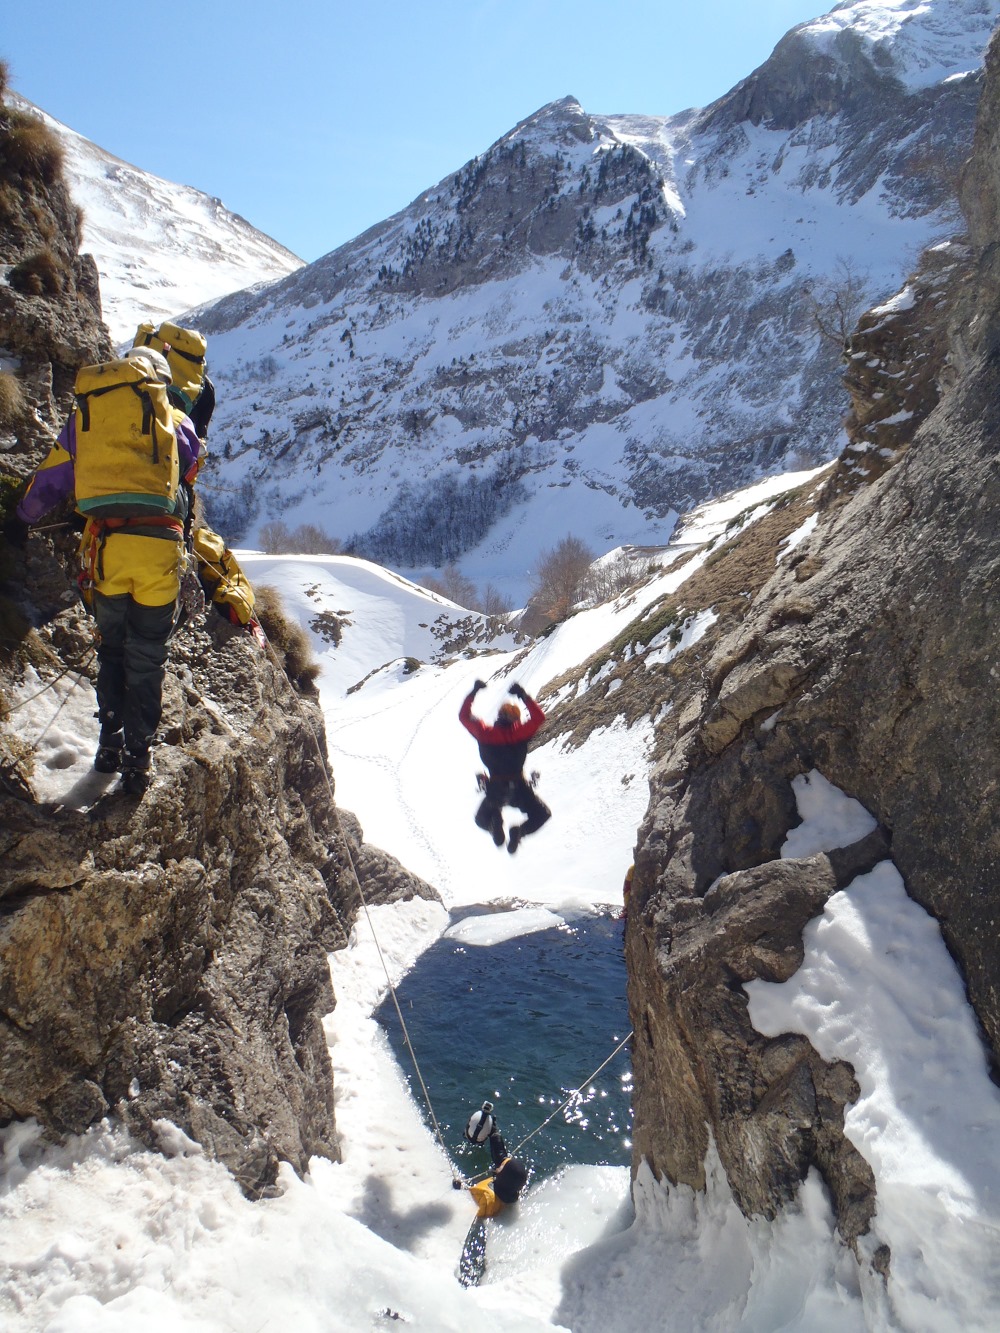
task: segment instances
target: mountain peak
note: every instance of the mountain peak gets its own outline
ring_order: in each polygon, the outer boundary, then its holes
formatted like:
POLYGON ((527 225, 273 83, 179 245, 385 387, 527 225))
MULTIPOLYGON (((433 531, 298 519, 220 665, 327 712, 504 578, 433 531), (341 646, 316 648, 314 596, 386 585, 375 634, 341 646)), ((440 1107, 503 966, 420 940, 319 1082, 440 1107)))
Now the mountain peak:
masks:
POLYGON ((592 121, 575 97, 568 95, 544 105, 531 115, 520 122, 498 142, 507 143, 514 139, 541 133, 547 140, 564 141, 569 138, 578 142, 590 142, 594 133, 592 121))
POLYGON ((793 34, 809 43, 820 54, 848 60, 852 51, 861 51, 873 66, 895 78, 911 91, 934 85, 979 67, 981 54, 1000 15, 1000 5, 994 0, 843 0, 824 15, 797 26, 793 34))
POLYGON ((708 120, 717 124, 744 120, 773 129, 793 129, 817 115, 866 114, 875 99, 891 105, 902 97, 939 85, 980 68, 983 50, 1000 15, 1000 0, 846 0, 822 16, 796 26, 779 41, 769 59, 706 112, 708 120))
POLYGON ((259 283, 280 278, 302 267, 304 261, 212 197, 192 187, 169 182, 116 157, 14 93, 9 100, 42 121, 59 137, 75 202, 84 209, 82 250, 93 255, 101 277, 101 296, 104 318, 115 343, 131 337, 141 319, 159 320, 259 283))

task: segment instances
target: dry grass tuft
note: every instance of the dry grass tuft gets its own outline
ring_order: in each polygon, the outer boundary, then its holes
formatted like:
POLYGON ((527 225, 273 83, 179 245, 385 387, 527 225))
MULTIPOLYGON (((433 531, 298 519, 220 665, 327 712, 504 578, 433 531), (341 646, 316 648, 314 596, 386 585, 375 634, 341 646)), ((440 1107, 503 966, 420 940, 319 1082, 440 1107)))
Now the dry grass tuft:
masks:
POLYGON ((7 371, 0 371, 0 429, 10 429, 24 416, 25 402, 23 391, 20 384, 15 375, 7 371))
POLYGON ((321 667, 313 657, 309 637, 301 626, 288 618, 277 590, 269 586, 263 586, 256 589, 255 613, 272 647, 282 662, 285 673, 295 688, 302 694, 317 694, 315 681, 321 667))
POLYGON ((8 122, 6 132, 0 135, 0 160, 4 176, 39 180, 49 186, 62 178, 64 164, 64 152, 58 138, 42 121, 31 115, 8 109, 6 116, 8 122))
POLYGON ((43 249, 13 267, 10 271, 8 281, 10 286, 26 295, 43 296, 60 295, 66 289, 68 275, 65 266, 49 249, 43 249))

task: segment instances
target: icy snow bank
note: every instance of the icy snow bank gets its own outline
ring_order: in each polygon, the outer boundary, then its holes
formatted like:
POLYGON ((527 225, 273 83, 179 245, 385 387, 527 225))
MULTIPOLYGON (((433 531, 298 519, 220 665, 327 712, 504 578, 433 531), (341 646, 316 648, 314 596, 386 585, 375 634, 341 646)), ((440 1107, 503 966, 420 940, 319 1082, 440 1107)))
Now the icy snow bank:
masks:
MULTIPOLYGON (((990 1081, 983 1046, 959 975, 934 920, 909 897, 895 865, 887 860, 829 899, 823 914, 804 931, 805 956, 801 967, 786 984, 748 983, 750 1021, 767 1036, 796 1031, 806 1036, 824 1059, 851 1063, 862 1092, 845 1114, 845 1133, 873 1168, 879 1206, 867 1248, 888 1244, 892 1258, 887 1291, 894 1318, 906 1329, 995 1330, 1000 1306, 1000 1271, 994 1259, 1000 1228, 1000 1090, 990 1081)), ((876 825, 864 808, 815 773, 793 783, 804 823, 790 833, 782 855, 805 856, 852 843, 876 825)))

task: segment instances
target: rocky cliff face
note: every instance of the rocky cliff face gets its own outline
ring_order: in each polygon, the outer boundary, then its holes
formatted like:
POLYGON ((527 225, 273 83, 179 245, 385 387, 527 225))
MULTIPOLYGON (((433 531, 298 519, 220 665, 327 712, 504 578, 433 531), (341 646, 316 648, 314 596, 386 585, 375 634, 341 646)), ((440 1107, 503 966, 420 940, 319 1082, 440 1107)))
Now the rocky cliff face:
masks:
MULTIPOLYGON (((708 591, 720 619, 675 668, 674 705, 658 731, 662 757, 652 779, 650 812, 640 832, 627 945, 635 1039, 635 1157, 669 1180, 703 1187, 706 1152, 713 1139, 742 1210, 772 1217, 814 1165, 829 1186, 841 1232, 852 1241, 867 1230, 877 1204, 871 1170, 843 1134, 843 1107, 858 1095, 850 1067, 826 1065, 802 1036, 764 1037, 749 1022, 744 982, 785 980, 800 966, 802 929, 838 887, 890 854, 913 897, 938 920, 995 1059, 1000 1050, 1000 959, 994 794, 1000 781, 995 709, 1000 497, 995 462, 1000 435, 998 219, 1000 46, 993 44, 972 160, 963 175, 969 241, 931 254, 900 298, 865 318, 854 339, 852 441, 827 484, 802 500, 817 513, 816 527, 778 562, 779 536, 752 529, 720 550, 719 565, 760 571, 747 598, 727 601, 708 591), (877 831, 840 852, 781 860, 784 838, 799 820, 791 780, 815 770, 862 803, 877 819, 877 831)), ((680 588, 677 598, 695 606, 706 590, 680 588)))
MULTIPOLYGON (((42 607, 41 624, 26 633, 18 654, 4 653, 3 696, 10 710, 0 731, 5 790, 0 797, 0 1117, 35 1117, 56 1133, 78 1132, 102 1114, 115 1114, 154 1147, 165 1121, 178 1126, 226 1164, 251 1193, 270 1186, 282 1159, 305 1171, 310 1155, 338 1156, 331 1069, 321 1019, 335 1007, 326 953, 343 946, 359 904, 354 865, 370 901, 430 892, 377 850, 364 847, 355 821, 343 831, 324 772, 322 719, 314 699, 300 697, 253 640, 223 625, 184 631, 172 648, 156 784, 139 803, 98 782, 63 808, 32 800, 32 763, 19 736, 17 710, 26 658, 34 661, 31 692, 71 664, 87 692, 94 665, 89 626, 73 607, 50 617, 42 607)), ((62 564, 44 552, 31 554, 27 571, 31 583, 62 581, 62 564)))
MULTIPOLYGON (((322 719, 314 696, 297 694, 274 657, 221 621, 186 628, 172 646, 156 781, 140 802, 124 797, 95 774, 64 791, 59 802, 41 799, 44 764, 23 721, 25 707, 47 706, 46 732, 58 732, 70 697, 92 697, 95 663, 93 631, 73 592, 74 537, 33 536, 24 556, 0 546, 0 1120, 35 1117, 55 1136, 78 1132, 100 1116, 116 1115, 152 1147, 175 1126, 229 1166, 248 1193, 259 1194, 273 1183, 281 1160, 303 1171, 311 1155, 337 1156, 332 1074, 321 1022, 334 1005, 326 952, 344 944, 360 900, 354 869, 370 902, 433 892, 376 849, 364 846, 356 820, 340 818, 326 777, 322 719)), ((5 517, 22 479, 39 461, 63 418, 77 366, 109 354, 92 260, 78 254, 79 218, 62 179, 60 147, 37 122, 7 109, 0 117, 0 252, 11 270, 0 290, 0 339, 5 411, 0 437, 0 511, 5 517)), ((81 728, 96 746, 96 722, 81 728)))

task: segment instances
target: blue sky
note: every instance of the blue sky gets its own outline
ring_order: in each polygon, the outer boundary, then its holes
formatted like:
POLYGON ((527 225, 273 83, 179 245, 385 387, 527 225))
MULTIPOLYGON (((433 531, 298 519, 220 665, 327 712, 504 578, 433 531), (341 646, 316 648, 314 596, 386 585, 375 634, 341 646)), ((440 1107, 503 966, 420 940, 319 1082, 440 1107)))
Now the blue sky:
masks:
POLYGON ((397 211, 549 101, 573 94, 589 112, 666 115, 714 100, 760 64, 787 29, 832 7, 820 0, 628 0, 625 8, 593 0, 280 0, 207 0, 199 7, 178 4, 97 7, 74 0, 37 0, 9 7, 0 30, 0 55, 9 62, 13 87, 59 120, 145 171, 204 190, 309 261, 397 211))

